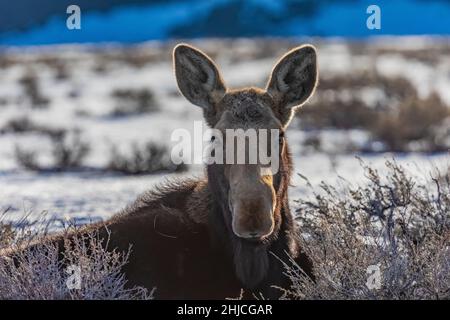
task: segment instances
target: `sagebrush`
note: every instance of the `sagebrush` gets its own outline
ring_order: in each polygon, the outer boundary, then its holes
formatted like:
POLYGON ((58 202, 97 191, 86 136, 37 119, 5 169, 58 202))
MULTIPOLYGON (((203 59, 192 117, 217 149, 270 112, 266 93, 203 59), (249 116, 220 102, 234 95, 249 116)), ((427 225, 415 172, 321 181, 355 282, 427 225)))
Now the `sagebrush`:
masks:
POLYGON ((429 179, 424 181, 412 176, 394 161, 387 161, 387 174, 383 176, 369 166, 364 165, 367 181, 367 185, 356 187, 344 182, 340 189, 323 182, 319 191, 315 191, 312 199, 298 199, 298 218, 302 232, 301 237, 304 249, 313 261, 315 280, 305 277, 299 268, 285 270, 294 284, 285 291, 285 298, 304 299, 450 299, 450 172, 435 172, 429 179), (370 266, 377 266, 380 272, 379 285, 370 286, 370 266))
MULTIPOLYGON (((65 241, 64 257, 60 258, 58 247, 54 242, 46 241, 45 235, 26 232, 17 237, 10 224, 0 224, 0 300, 6 299, 23 300, 110 300, 151 299, 154 293, 142 287, 127 288, 127 281, 122 272, 123 266, 127 263, 130 251, 126 252, 119 252, 108 246, 109 239, 100 239, 96 233, 90 233, 77 236, 65 241), (74 278, 75 272, 79 275, 79 280, 74 278), (41 245, 34 245, 37 241, 41 245)), ((71 232, 70 228, 76 228, 72 226, 64 231, 67 235, 71 232)))

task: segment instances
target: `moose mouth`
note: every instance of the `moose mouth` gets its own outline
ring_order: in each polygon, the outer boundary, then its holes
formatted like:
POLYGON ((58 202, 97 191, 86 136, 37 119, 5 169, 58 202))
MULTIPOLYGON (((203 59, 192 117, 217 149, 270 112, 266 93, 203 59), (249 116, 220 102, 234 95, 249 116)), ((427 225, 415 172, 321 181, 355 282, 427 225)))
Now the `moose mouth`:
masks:
POLYGON ((261 236, 259 235, 251 236, 253 235, 243 236, 241 235, 236 232, 233 227, 233 232, 236 237, 240 240, 254 245, 260 245, 267 244, 273 233, 273 226, 272 229, 266 234, 261 236))
POLYGON ((234 227, 232 227, 234 237, 241 241, 246 243, 249 245, 257 246, 264 245, 268 243, 273 233, 273 226, 270 232, 262 236, 257 235, 253 236, 249 235, 250 236, 243 236, 236 232, 234 227))
POLYGON ((256 245, 260 245, 265 243, 270 235, 259 237, 260 236, 250 237, 245 237, 235 234, 237 233, 233 231, 234 234, 236 238, 242 241, 246 242, 250 244, 256 245))

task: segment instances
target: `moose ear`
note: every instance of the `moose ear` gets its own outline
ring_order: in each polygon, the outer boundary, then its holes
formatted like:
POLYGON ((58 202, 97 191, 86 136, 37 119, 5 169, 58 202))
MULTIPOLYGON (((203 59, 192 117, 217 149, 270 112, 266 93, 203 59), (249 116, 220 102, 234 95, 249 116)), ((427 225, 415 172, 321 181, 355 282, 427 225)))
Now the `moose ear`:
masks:
POLYGON ((210 112, 214 110, 214 104, 222 98, 226 91, 226 88, 218 69, 212 60, 205 54, 191 46, 186 44, 179 44, 174 48, 173 55, 175 73, 178 86, 182 94, 192 103, 203 108, 206 111, 210 112))
POLYGON ((276 113, 278 115, 283 126, 287 126, 293 115, 296 108, 302 105, 313 93, 317 84, 318 76, 316 57, 316 51, 314 47, 310 45, 305 45, 293 49, 284 55, 273 68, 272 73, 267 85, 266 90, 273 98, 275 103, 276 113))

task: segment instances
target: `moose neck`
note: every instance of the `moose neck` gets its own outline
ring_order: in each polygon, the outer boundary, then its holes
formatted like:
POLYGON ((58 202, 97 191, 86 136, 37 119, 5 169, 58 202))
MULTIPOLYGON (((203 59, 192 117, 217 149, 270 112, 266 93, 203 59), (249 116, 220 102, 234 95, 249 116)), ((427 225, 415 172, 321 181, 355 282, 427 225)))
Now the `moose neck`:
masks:
MULTIPOLYGON (((208 183, 212 199, 212 208, 209 214, 209 221, 211 236, 214 245, 220 250, 225 249, 227 255, 233 262, 237 278, 241 281, 244 286, 250 289, 256 288, 269 278, 269 272, 279 264, 277 257, 283 256, 286 252, 294 256, 296 254, 298 245, 295 239, 295 227, 293 218, 290 212, 288 201, 288 188, 291 175, 291 158, 287 146, 280 156, 280 169, 274 177, 274 187, 276 192, 275 227, 273 233, 263 241, 255 243, 238 237, 233 233, 231 225, 231 215, 228 204, 228 184, 223 171, 223 166, 213 164, 207 167, 208 183)), ((281 276, 283 270, 279 270, 279 275, 281 276)))

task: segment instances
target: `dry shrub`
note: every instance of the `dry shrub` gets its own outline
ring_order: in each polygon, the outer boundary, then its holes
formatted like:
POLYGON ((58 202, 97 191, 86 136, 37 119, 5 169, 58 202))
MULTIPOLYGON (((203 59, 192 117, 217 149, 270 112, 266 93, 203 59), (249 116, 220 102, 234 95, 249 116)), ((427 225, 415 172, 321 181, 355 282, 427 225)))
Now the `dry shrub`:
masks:
POLYGON ((371 87, 380 88, 385 93, 388 98, 404 99, 409 97, 416 96, 416 90, 413 84, 407 79, 403 77, 387 77, 375 72, 363 72, 351 74, 338 75, 328 78, 319 79, 320 81, 318 89, 323 91, 330 90, 338 92, 346 89, 351 90, 359 90, 363 88, 371 87))
POLYGON ((32 63, 37 64, 42 64, 49 68, 54 72, 54 76, 55 80, 61 81, 66 80, 71 77, 70 76, 68 65, 70 62, 66 61, 68 60, 63 58, 56 55, 52 55, 44 54, 43 56, 39 57, 32 63))
POLYGON ((39 86, 39 80, 37 76, 30 71, 18 81, 22 85, 25 98, 29 101, 31 108, 47 108, 50 102, 49 98, 43 95, 39 86))
POLYGON ((162 172, 173 171, 182 172, 188 168, 184 165, 174 165, 170 158, 170 153, 167 147, 151 142, 142 145, 136 143, 132 143, 130 152, 124 154, 118 151, 118 149, 114 146, 111 147, 111 151, 110 160, 107 169, 108 171, 119 172, 124 174, 133 175, 150 174, 162 172))
POLYGON ((157 102, 153 93, 148 89, 117 89, 112 92, 111 96, 115 99, 117 104, 115 108, 112 110, 111 115, 117 117, 121 116, 134 115, 145 113, 154 112, 158 110, 157 102))
POLYGON ((16 145, 14 151, 14 156, 16 160, 17 163, 22 167, 28 170, 35 171, 43 171, 44 169, 40 164, 38 160, 38 155, 37 151, 33 150, 29 150, 16 145))
POLYGON ((326 128, 345 129, 349 129, 360 128, 370 130, 372 124, 375 118, 380 114, 391 108, 391 104, 396 104, 400 101, 417 97, 416 90, 409 80, 401 77, 395 77, 391 78, 383 76, 375 72, 365 72, 356 74, 344 75, 337 75, 330 78, 324 78, 320 80, 319 85, 314 98, 298 112, 302 129, 322 129, 326 128), (377 101, 375 106, 370 106, 357 95, 359 91, 366 88, 379 89, 384 93, 385 98, 377 101), (343 93, 348 93, 348 95, 343 95, 343 93))
POLYGON ((50 137, 54 136, 63 135, 65 130, 63 129, 48 127, 34 122, 30 117, 26 116, 17 116, 19 117, 12 118, 7 122, 5 124, 0 130, 0 134, 11 133, 27 133, 34 132, 50 136, 50 137))
MULTIPOLYGON (((128 260, 129 252, 118 252, 114 250, 108 250, 109 239, 100 239, 94 232, 73 238, 70 242, 66 240, 65 245, 66 251, 62 259, 59 255, 57 245, 42 238, 40 245, 25 249, 20 249, 22 244, 12 246, 14 253, 9 253, 8 257, 0 255, 0 299, 41 300, 65 299, 70 300, 94 300, 99 299, 103 300, 118 299, 151 299, 153 293, 141 287, 127 288, 122 269, 128 260), (76 285, 78 281, 73 281, 74 269, 80 276, 79 288, 76 285)), ((22 239, 22 242, 29 243, 29 239, 22 239)))
POLYGON ((422 183, 408 175, 403 168, 393 161, 387 161, 388 174, 382 178, 376 170, 364 165, 368 184, 362 187, 353 187, 345 183, 339 190, 325 183, 321 184, 321 192, 314 191, 313 199, 302 199, 298 201, 299 220, 302 230, 301 240, 303 244, 303 248, 313 261, 314 267, 315 281, 310 280, 297 267, 285 270, 294 284, 285 291, 284 298, 303 299, 450 299, 450 172, 443 174, 437 173, 430 181, 422 183), (380 270, 380 287, 374 287, 366 284, 371 281, 368 266, 378 266, 380 270))
POLYGON ((53 148, 52 152, 54 160, 54 165, 57 170, 64 170, 80 168, 83 164, 84 160, 90 151, 90 146, 88 142, 82 139, 80 130, 74 130, 72 135, 57 136, 53 137, 53 148))
POLYGON ((361 129, 368 132, 370 139, 359 152, 441 152, 447 150, 450 146, 450 125, 450 109, 440 98, 438 94, 432 93, 426 99, 419 98, 413 85, 406 79, 401 77, 393 78, 384 77, 375 73, 366 72, 359 74, 353 74, 346 76, 336 76, 321 80, 315 97, 298 112, 300 127, 305 130, 336 129, 344 130, 361 129), (383 96, 375 100, 373 105, 368 105, 358 93, 364 88, 379 89, 383 92, 383 96))
POLYGON ((414 60, 430 65, 434 66, 438 65, 442 58, 448 54, 449 50, 449 45, 446 43, 435 43, 432 45, 430 45, 425 48, 377 48, 374 52, 377 56, 385 54, 394 54, 401 55, 405 59, 410 60, 414 60))
POLYGON ((449 108, 443 103, 438 95, 435 93, 424 99, 412 98, 404 101, 396 108, 388 112, 382 113, 375 119, 371 132, 374 138, 380 141, 385 145, 386 151, 402 152, 405 151, 425 151, 427 152, 446 151, 449 146, 445 140, 445 136, 441 136, 440 132, 445 120, 450 116, 449 108), (414 146, 411 146, 411 142, 416 142, 418 150, 414 150, 414 146))
POLYGON ((11 54, 6 54, 5 52, 1 52, 0 55, 0 67, 1 69, 5 69, 10 67, 13 66, 18 63, 18 62, 15 56, 11 54))
POLYGON ((12 244, 14 240, 15 236, 15 232, 13 228, 11 223, 1 223, 0 221, 0 248, 8 246, 12 244))
POLYGON ((14 118, 9 120, 3 127, 0 131, 0 133, 4 134, 5 133, 22 133, 35 131, 36 127, 35 123, 31 121, 30 117, 25 116, 21 116, 21 117, 14 118))
POLYGON ((96 50, 96 63, 94 66, 94 71, 100 73, 107 72, 109 65, 118 64, 124 64, 134 68, 143 68, 152 63, 157 63, 162 61, 166 61, 174 45, 161 44, 157 46, 153 46, 149 51, 146 47, 141 48, 138 46, 131 46, 127 48, 117 50, 103 49, 96 50))
POLYGON ((336 98, 331 101, 320 96, 318 92, 318 98, 315 102, 306 105, 297 113, 301 120, 301 128, 306 130, 313 129, 333 128, 347 130, 355 128, 367 128, 371 123, 376 115, 376 111, 372 108, 368 107, 364 101, 354 97, 349 100, 344 100, 340 98, 336 98))
POLYGON ((77 170, 82 168, 85 159, 88 155, 91 149, 89 143, 82 139, 80 130, 76 129, 70 132, 64 131, 55 131, 51 133, 48 133, 52 142, 52 149, 51 154, 53 162, 50 166, 45 166, 39 163, 38 158, 38 151, 31 149, 26 149, 18 145, 15 148, 15 156, 17 163, 28 170, 39 171, 43 171, 47 172, 52 171, 77 170))

